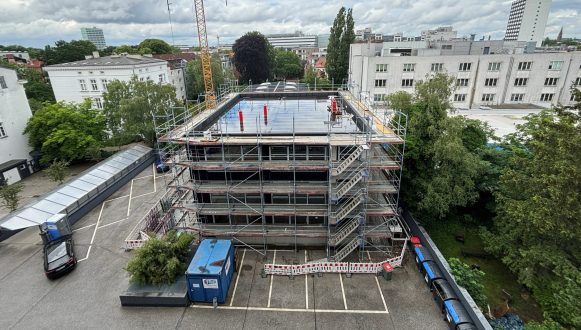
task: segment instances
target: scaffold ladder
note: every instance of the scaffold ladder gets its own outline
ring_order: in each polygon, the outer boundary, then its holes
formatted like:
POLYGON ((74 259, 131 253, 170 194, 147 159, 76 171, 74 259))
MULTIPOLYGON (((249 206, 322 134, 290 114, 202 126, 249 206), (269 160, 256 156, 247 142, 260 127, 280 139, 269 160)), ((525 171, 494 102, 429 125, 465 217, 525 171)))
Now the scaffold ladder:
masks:
POLYGON ((336 252, 335 255, 330 258, 330 260, 335 262, 343 260, 344 258, 360 246, 361 241, 359 237, 356 237, 336 252))
POLYGON ((360 204, 363 202, 364 198, 362 194, 361 190, 356 194, 346 203, 342 205, 338 211, 331 215, 330 214, 329 220, 331 224, 336 224, 343 219, 360 204))
POLYGON ((340 243, 347 237, 357 229, 361 220, 360 215, 349 220, 337 230, 335 234, 329 239, 329 245, 334 246, 338 245, 340 243))
POLYGON ((368 176, 368 172, 365 168, 366 163, 362 163, 357 169, 352 172, 347 176, 346 180, 340 183, 337 188, 333 195, 333 199, 336 200, 340 199, 365 177, 368 176))
POLYGON ((344 171, 362 154, 363 150, 369 149, 369 145, 358 145, 355 149, 349 156, 336 166, 337 167, 332 168, 331 173, 334 177, 339 175, 344 171))

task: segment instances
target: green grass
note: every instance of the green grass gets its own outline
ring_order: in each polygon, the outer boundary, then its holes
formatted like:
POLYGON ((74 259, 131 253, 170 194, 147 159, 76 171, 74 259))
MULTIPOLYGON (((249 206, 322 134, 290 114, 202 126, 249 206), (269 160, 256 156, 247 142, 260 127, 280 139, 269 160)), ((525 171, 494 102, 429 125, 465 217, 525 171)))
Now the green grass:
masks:
POLYGON ((537 303, 527 290, 517 282, 516 276, 499 260, 493 257, 488 258, 466 257, 462 256, 462 250, 480 253, 484 253, 483 246, 483 242, 478 232, 478 226, 471 224, 464 225, 459 221, 439 221, 426 228, 441 252, 447 258, 455 257, 470 265, 474 264, 478 264, 485 273, 483 281, 486 296, 491 309, 503 303, 507 297, 503 290, 509 293, 512 297, 509 303, 512 312, 516 313, 525 321, 533 320, 542 321, 542 311, 537 303), (463 233, 465 238, 465 243, 458 242, 455 238, 458 233, 463 233))

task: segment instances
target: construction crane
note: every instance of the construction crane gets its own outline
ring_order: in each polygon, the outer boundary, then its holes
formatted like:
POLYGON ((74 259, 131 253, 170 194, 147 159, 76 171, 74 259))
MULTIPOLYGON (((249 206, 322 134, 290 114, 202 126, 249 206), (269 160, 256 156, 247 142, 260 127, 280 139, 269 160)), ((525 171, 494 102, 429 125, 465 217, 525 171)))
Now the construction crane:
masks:
POLYGON ((206 110, 211 109, 216 107, 216 96, 213 83, 211 63, 211 58, 208 45, 204 7, 203 0, 194 0, 194 8, 196 19, 198 32, 199 44, 201 52, 202 71, 203 75, 205 90, 205 94, 206 110))

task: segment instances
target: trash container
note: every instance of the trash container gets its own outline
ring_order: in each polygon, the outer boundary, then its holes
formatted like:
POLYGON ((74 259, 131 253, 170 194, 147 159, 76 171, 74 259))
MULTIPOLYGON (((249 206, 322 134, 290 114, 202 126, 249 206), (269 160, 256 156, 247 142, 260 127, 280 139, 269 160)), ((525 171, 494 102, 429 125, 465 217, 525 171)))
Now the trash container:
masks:
POLYGON ((389 263, 384 263, 383 266, 382 270, 382 274, 385 280, 391 280, 392 278, 393 266, 389 263))

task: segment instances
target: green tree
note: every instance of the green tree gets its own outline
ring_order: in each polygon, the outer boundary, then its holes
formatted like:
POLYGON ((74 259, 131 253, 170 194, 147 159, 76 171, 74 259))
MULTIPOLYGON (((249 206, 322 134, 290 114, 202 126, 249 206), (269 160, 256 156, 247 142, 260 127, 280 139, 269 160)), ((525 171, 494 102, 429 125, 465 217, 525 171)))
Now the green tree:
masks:
POLYGON ((9 63, 5 60, 0 60, 0 66, 14 69, 17 73, 18 78, 28 82, 24 85, 26 95, 29 100, 33 99, 39 102, 46 102, 44 101, 54 102, 55 100, 51 86, 49 82, 41 72, 18 65, 9 63))
POLYGON ((57 182, 60 184, 62 184, 66 176, 66 170, 70 163, 68 161, 60 160, 59 161, 55 160, 51 163, 51 164, 45 171, 48 176, 52 181, 57 182))
POLYGON ((135 251, 134 255, 130 259, 126 269, 129 273, 131 277, 131 281, 136 283, 157 285, 173 283, 178 275, 182 277, 187 267, 188 255, 190 251, 190 246, 193 239, 192 235, 185 233, 177 235, 175 231, 171 231, 161 239, 156 238, 155 236, 145 242, 143 246, 135 251))
POLYGON ((155 134, 153 120, 153 115, 158 115, 163 114, 179 102, 176 98, 175 87, 169 84, 160 84, 149 80, 145 81, 139 81, 135 76, 128 82, 116 80, 109 82, 107 87, 107 91, 103 93, 104 103, 104 107, 103 112, 107 119, 107 126, 112 134, 112 140, 114 144, 123 144, 137 140, 142 140, 152 146, 155 141, 155 134))
POLYGON ((23 190, 23 186, 21 183, 17 183, 9 185, 6 183, 0 186, 0 198, 2 201, 2 206, 6 207, 10 213, 14 211, 18 208, 19 200, 19 193, 23 190))
POLYGON ((330 30, 329 44, 327 50, 327 55, 326 68, 328 79, 340 84, 346 79, 348 78, 350 45, 355 41, 354 22, 352 15, 352 9, 346 10, 343 6, 339 11, 330 30))
POLYGON ((265 37, 260 33, 255 31, 247 33, 235 41, 233 48, 234 55, 232 60, 234 65, 240 76, 239 81, 244 84, 248 83, 251 79, 253 84, 261 83, 267 80, 271 75, 271 69, 273 61, 273 48, 265 37))
POLYGON ((303 80, 302 81, 307 84, 308 84, 310 88, 315 88, 319 89, 319 87, 327 87, 331 86, 331 82, 328 79, 324 78, 319 78, 317 77, 317 73, 314 68, 309 68, 306 72, 303 80))
POLYGON ((386 101, 388 101, 390 108, 404 113, 408 114, 412 104, 412 95, 404 91, 399 91, 394 93, 390 94, 385 97, 386 101))
POLYGON ((41 151, 43 155, 41 161, 48 164, 54 160, 62 160, 69 161, 86 159, 93 150, 101 147, 105 138, 105 119, 99 111, 91 110, 91 102, 87 101, 81 104, 66 104, 62 102, 51 104, 45 103, 41 109, 37 110, 29 120, 24 132, 28 135, 30 147, 41 151))
POLYGON ((450 258, 448 261, 451 271, 458 285, 464 287, 468 292, 479 307, 484 308, 487 304, 487 299, 484 293, 484 286, 481 279, 485 276, 485 273, 480 270, 472 268, 468 265, 456 258, 450 258))
MULTIPOLYGON (((520 282, 531 289, 544 310, 546 318, 558 322, 565 327, 581 328, 581 274, 579 267, 581 260, 580 248, 581 244, 581 210, 579 202, 581 198, 581 128, 581 103, 577 102, 573 107, 558 107, 528 116, 526 124, 517 125, 517 132, 508 138, 511 151, 507 166, 500 177, 496 194, 497 216, 494 220, 494 227, 483 235, 487 244, 487 250, 498 256, 517 275, 520 282)), ((574 90, 577 96, 581 95, 580 91, 574 90)))
POLYGON ((131 54, 135 54, 139 53, 139 49, 138 46, 122 45, 115 48, 114 52, 117 54, 126 53, 131 54))
MULTIPOLYGON (((188 97, 195 100, 201 95, 205 95, 204 83, 203 79, 201 59, 197 58, 188 62, 186 70, 186 86, 188 97)), ((212 75, 216 94, 219 92, 219 88, 224 82, 224 74, 223 72, 220 58, 216 55, 211 57, 212 65, 212 75)))
POLYGON ((294 79, 298 79, 302 77, 304 71, 299 57, 294 52, 280 49, 274 49, 274 63, 272 72, 276 80, 294 79))
POLYGON ((175 50, 168 43, 162 40, 158 39, 144 39, 139 45, 139 50, 144 52, 142 54, 148 53, 155 54, 166 54, 171 53, 175 50))
POLYGON ((71 62, 82 60, 88 55, 92 55, 92 52, 97 50, 96 46, 89 41, 83 40, 73 40, 69 42, 62 40, 56 42, 54 47, 46 45, 44 52, 44 60, 46 65, 50 65, 71 62))
POLYGON ((100 56, 109 56, 113 54, 116 48, 115 46, 107 46, 107 47, 99 51, 100 52, 100 56))

